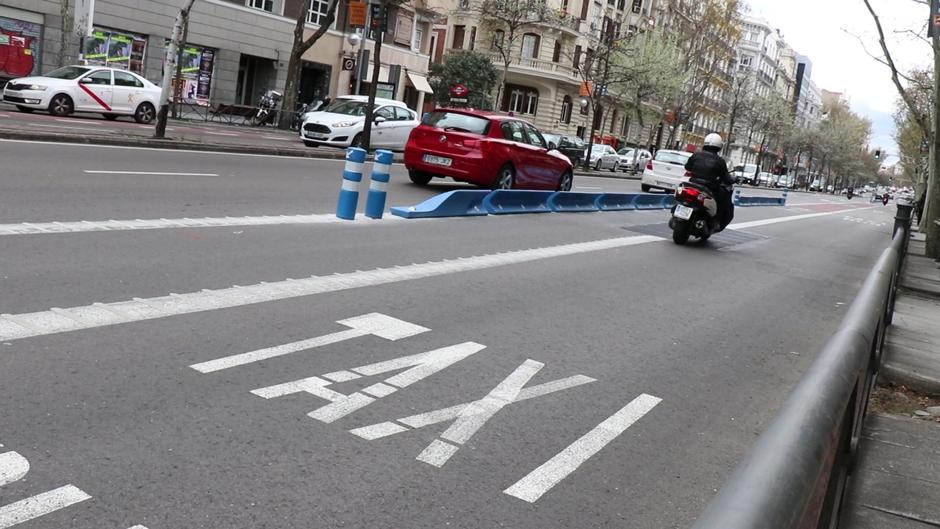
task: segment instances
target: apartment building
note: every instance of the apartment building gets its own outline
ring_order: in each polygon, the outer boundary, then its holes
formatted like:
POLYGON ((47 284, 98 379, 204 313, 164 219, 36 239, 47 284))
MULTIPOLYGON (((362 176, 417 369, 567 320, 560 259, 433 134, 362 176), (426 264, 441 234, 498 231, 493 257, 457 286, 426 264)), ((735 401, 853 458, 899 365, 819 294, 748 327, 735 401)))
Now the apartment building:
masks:
MULTIPOLYGON (((641 31, 655 23, 651 16, 654 0, 546 0, 557 15, 552 21, 529 26, 510 50, 511 60, 500 100, 495 105, 498 111, 525 117, 545 131, 578 135, 586 139, 592 127, 588 105, 583 103, 581 89, 583 80, 578 69, 592 52, 592 42, 609 30, 618 35, 641 31)), ((448 15, 443 30, 435 34, 437 39, 443 38, 442 55, 458 50, 473 50, 489 56, 499 70, 503 70, 503 59, 498 51, 505 36, 498 30, 488 32, 479 14, 473 13, 468 0, 445 0, 439 9, 448 15)), ((615 100, 611 108, 600 109, 601 118, 593 124, 595 139, 618 144, 634 136, 636 131, 628 104, 615 100)))
MULTIPOLYGON (((165 51, 181 2, 177 0, 136 0, 132 6, 124 0, 4 0, 0 10, 0 48, 7 47, 6 56, 16 55, 18 60, 0 65, 0 79, 48 71, 62 64, 82 62, 129 69, 157 82, 161 80, 165 51)), ((267 89, 284 89, 295 24, 303 5, 302 0, 196 0, 191 14, 183 60, 183 98, 197 104, 219 103, 253 105, 267 89)), ((421 0, 408 7, 395 8, 389 15, 388 30, 384 35, 381 63, 401 68, 381 67, 379 94, 409 102, 412 107, 419 108, 430 88, 427 82, 431 29, 435 16, 421 0)), ((300 102, 352 93, 362 65, 352 65, 362 49, 373 50, 375 33, 367 32, 359 44, 350 35, 364 32, 347 25, 348 3, 344 0, 337 11, 337 17, 325 35, 304 55, 300 87, 300 102)), ((326 21, 328 0, 313 0, 306 18, 308 36, 326 21)), ((367 90, 369 83, 359 82, 360 92, 367 90)))

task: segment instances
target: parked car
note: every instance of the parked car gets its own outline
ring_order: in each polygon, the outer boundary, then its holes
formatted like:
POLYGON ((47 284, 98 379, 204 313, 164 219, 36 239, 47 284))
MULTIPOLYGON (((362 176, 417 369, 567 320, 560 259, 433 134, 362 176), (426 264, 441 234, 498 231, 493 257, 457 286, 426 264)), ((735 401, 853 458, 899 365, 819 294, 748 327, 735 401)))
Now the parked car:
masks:
POLYGON ((794 178, 790 175, 779 175, 775 177, 773 182, 773 186, 777 188, 789 188, 793 187, 794 182, 794 178))
POLYGON ((823 189, 822 185, 820 181, 821 180, 816 179, 811 183, 810 187, 810 191, 812 191, 821 192, 823 189))
POLYGON ((559 151, 567 157, 575 167, 582 163, 586 149, 584 141, 579 136, 547 133, 543 133, 543 136, 549 143, 553 143, 559 151))
POLYGON ((65 66, 41 76, 12 79, 3 88, 2 101, 14 104, 20 111, 28 113, 37 110, 47 110, 53 115, 63 117, 76 112, 99 113, 112 120, 120 116, 132 116, 139 123, 147 124, 155 119, 161 88, 140 76, 126 70, 92 66, 65 66))
MULTIPOLYGON (((300 131, 300 138, 307 147, 330 146, 343 148, 362 145, 366 108, 368 101, 367 96, 338 96, 325 109, 305 114, 300 131)), ((376 98, 373 113, 373 121, 370 143, 370 147, 397 150, 403 150, 412 130, 419 125, 417 114, 400 101, 376 98)))
POLYGON ((590 155, 590 164, 594 169, 599 171, 604 169, 608 169, 612 172, 616 171, 620 162, 620 158, 615 150, 611 146, 604 144, 593 144, 590 155))
POLYGON ((455 180, 495 189, 545 189, 567 191, 571 189, 573 178, 573 168, 570 160, 556 149, 552 149, 538 129, 531 124, 513 117, 498 115, 467 109, 437 109, 425 115, 420 125, 411 132, 404 154, 405 164, 412 182, 425 186, 433 177, 449 177, 455 180))
POLYGON ((644 149, 625 148, 618 151, 618 155, 620 158, 619 166, 621 170, 635 174, 641 171, 653 157, 649 151, 644 149))
POLYGON ((641 180, 641 189, 645 192, 655 189, 671 192, 675 190, 681 182, 688 181, 689 176, 684 166, 693 153, 675 150, 659 150, 651 161, 647 163, 646 167, 641 180))
POLYGON ((731 176, 735 179, 736 183, 747 183, 755 186, 758 180, 757 180, 756 176, 758 172, 758 168, 756 164, 744 164, 733 167, 731 176))

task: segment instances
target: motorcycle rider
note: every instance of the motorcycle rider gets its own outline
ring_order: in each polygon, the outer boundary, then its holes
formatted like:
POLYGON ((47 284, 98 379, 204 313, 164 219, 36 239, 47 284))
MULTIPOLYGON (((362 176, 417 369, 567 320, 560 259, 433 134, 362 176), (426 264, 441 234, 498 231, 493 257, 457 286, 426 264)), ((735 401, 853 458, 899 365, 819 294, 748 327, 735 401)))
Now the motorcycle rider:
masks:
POLYGON ((685 169, 692 173, 691 182, 706 186, 713 193, 718 207, 717 218, 721 231, 733 220, 734 208, 732 196, 734 181, 729 172, 726 162, 718 154, 723 146, 723 141, 720 135, 716 133, 710 133, 705 138, 703 148, 691 156, 685 165, 685 169))

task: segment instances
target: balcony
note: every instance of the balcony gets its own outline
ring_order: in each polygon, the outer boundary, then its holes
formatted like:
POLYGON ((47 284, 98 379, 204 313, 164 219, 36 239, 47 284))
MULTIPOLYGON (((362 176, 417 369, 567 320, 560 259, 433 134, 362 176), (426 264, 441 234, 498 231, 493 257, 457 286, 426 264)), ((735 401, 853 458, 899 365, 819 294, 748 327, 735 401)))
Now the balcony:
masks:
POLYGON ((548 20, 539 22, 539 25, 552 29, 560 31, 575 37, 580 36, 582 21, 579 17, 565 11, 552 12, 553 17, 548 20))
MULTIPOLYGON (((567 61, 564 63, 555 63, 551 61, 513 56, 510 65, 510 72, 535 75, 552 79, 557 79, 561 78, 576 83, 580 82, 579 74, 567 61)), ((503 64, 503 58, 499 53, 493 52, 481 52, 488 57, 500 69, 503 64)))

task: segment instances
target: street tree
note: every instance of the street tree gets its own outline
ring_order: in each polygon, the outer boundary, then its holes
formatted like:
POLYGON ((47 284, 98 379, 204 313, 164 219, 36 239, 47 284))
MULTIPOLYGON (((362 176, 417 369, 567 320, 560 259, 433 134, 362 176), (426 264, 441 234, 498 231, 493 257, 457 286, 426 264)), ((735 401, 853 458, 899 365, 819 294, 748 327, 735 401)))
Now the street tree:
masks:
MULTIPOLYGON (((899 98, 894 115, 895 127, 895 139, 899 148, 899 155, 902 172, 902 178, 914 186, 918 197, 926 192, 928 159, 930 137, 921 127, 916 118, 910 111, 904 101, 899 98)), ((915 70, 909 74, 910 82, 907 87, 909 93, 920 114, 928 115, 932 113, 933 98, 932 93, 932 72, 922 69, 915 70)))
POLYGON ((169 110, 172 103, 171 89, 173 84, 173 77, 177 69, 179 50, 183 43, 183 28, 188 22, 189 15, 195 0, 185 0, 176 17, 164 63, 163 72, 162 87, 154 137, 160 139, 165 138, 165 134, 169 110))
POLYGON ((303 0, 301 8, 298 14, 293 32, 293 42, 288 64, 287 77, 285 84, 281 118, 278 125, 280 129, 290 129, 292 122, 292 112, 297 106, 297 98, 299 91, 299 81, 301 72, 303 55, 316 44, 323 35, 325 35, 334 22, 340 0, 330 0, 325 15, 317 29, 305 39, 304 34, 307 21, 311 6, 312 0, 303 0))
POLYGON ((451 106, 450 88, 458 83, 468 87, 469 91, 467 106, 493 111, 488 99, 492 90, 500 78, 500 73, 487 55, 474 51, 454 51, 446 55, 441 63, 432 64, 429 74, 428 80, 434 92, 434 101, 440 106, 451 106))
MULTIPOLYGON (((654 29, 626 42, 625 46, 618 48, 612 60, 611 88, 628 104, 637 124, 634 144, 640 145, 640 135, 647 119, 663 118, 663 110, 670 101, 674 100, 686 81, 682 68, 683 56, 677 40, 660 29, 654 29)), ((639 151, 635 149, 633 163, 636 164, 639 151)))
POLYGON ((757 141, 756 156, 756 166, 761 167, 764 155, 785 135, 787 125, 791 124, 790 117, 790 108, 786 100, 774 92, 762 97, 755 97, 743 113, 743 122, 748 132, 748 148, 755 144, 751 142, 757 141))
POLYGON ((494 107, 500 109, 509 68, 521 49, 521 41, 526 32, 548 24, 563 22, 562 18, 543 0, 469 0, 461 3, 461 12, 469 12, 480 19, 481 27, 489 36, 492 49, 497 55, 502 67, 502 72, 494 99, 494 107))
POLYGON ((682 70, 687 81, 673 103, 668 144, 675 142, 680 125, 687 131, 705 106, 705 95, 710 87, 724 83, 723 74, 728 72, 736 58, 735 50, 741 36, 742 18, 745 7, 741 0, 670 0, 670 10, 675 14, 671 29, 678 37, 684 58, 682 70))
MULTIPOLYGON (((928 177, 925 192, 925 208, 921 215, 921 227, 926 233, 926 254, 933 258, 940 258, 940 211, 940 133, 940 112, 925 112, 923 106, 918 105, 910 85, 911 77, 900 70, 889 47, 881 20, 871 4, 870 0, 862 0, 871 16, 877 31, 879 43, 883 56, 875 58, 889 69, 891 79, 909 114, 909 118, 916 123, 928 140, 929 152, 928 177)), ((934 62, 933 67, 933 76, 930 92, 935 99, 940 88, 940 31, 935 31, 928 41, 932 49, 934 62)), ((932 1, 914 0, 924 6, 924 17, 932 23, 932 1)), ((918 36, 927 40, 923 35, 918 36)))
POLYGON ((754 97, 754 89, 756 81, 753 69, 736 68, 732 80, 731 87, 724 92, 724 104, 729 117, 727 126, 728 136, 725 143, 724 150, 725 157, 729 154, 738 140, 736 132, 740 125, 740 121, 743 115, 750 107, 754 97))

